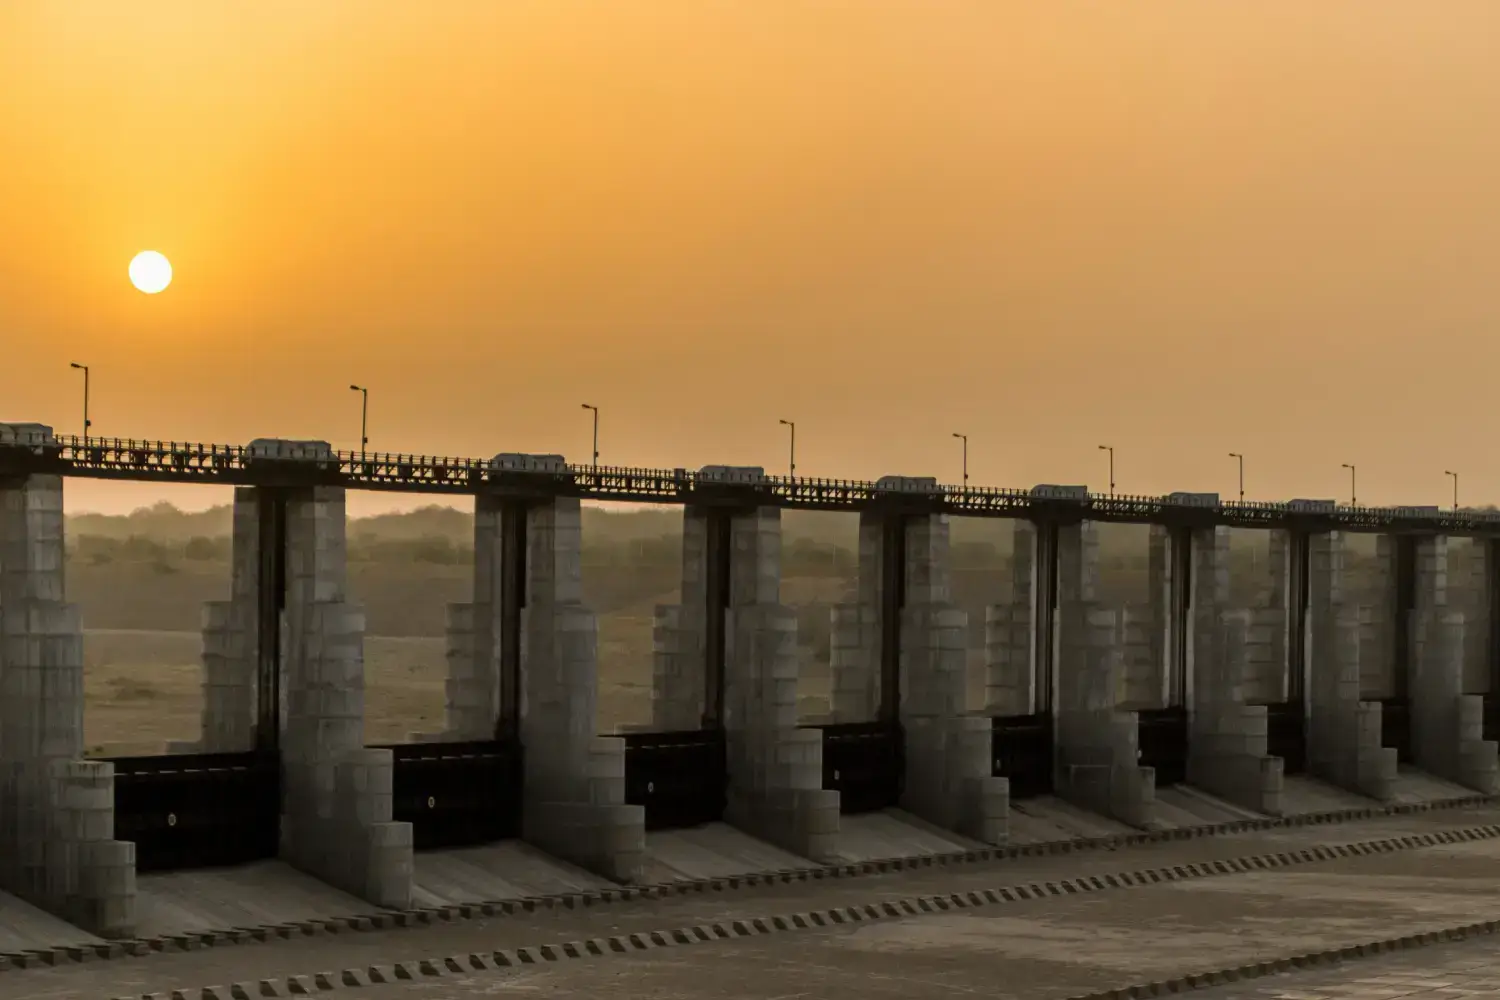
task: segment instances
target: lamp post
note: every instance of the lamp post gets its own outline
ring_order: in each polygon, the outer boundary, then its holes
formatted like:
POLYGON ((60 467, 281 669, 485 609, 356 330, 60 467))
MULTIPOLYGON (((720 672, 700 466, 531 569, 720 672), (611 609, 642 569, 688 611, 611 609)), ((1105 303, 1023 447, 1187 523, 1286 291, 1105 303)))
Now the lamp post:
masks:
POLYGON ((89 415, 90 389, 90 371, 89 366, 71 362, 69 367, 83 371, 83 437, 86 443, 90 435, 91 423, 89 415))
POLYGON ((592 466, 597 469, 599 456, 598 443, 599 417, 599 407, 584 403, 581 408, 592 411, 593 421, 592 454, 592 466))
POLYGON ((1341 463, 1342 468, 1349 469, 1351 476, 1351 507, 1357 507, 1356 470, 1355 464, 1341 463))
POLYGON ((1098 445, 1099 450, 1108 452, 1109 462, 1109 495, 1113 497, 1115 490, 1114 447, 1106 445, 1098 445))
POLYGON ((780 419, 779 424, 789 428, 790 435, 789 458, 789 478, 795 478, 795 470, 796 422, 784 419, 780 419))
POLYGON ((1237 459, 1238 463, 1238 497, 1240 502, 1243 503, 1245 494, 1244 487, 1244 456, 1240 453, 1229 453, 1229 457, 1237 459))
POLYGON ((957 432, 953 432, 952 436, 962 441, 962 479, 964 492, 967 492, 969 477, 967 463, 967 447, 968 439, 966 434, 957 432))
POLYGON ((360 453, 362 461, 365 456, 368 443, 367 430, 368 396, 368 388, 352 384, 348 387, 353 391, 357 391, 362 394, 361 417, 361 446, 360 453))
POLYGON ((1456 513, 1458 509, 1458 473, 1453 471, 1445 471, 1445 475, 1452 477, 1453 483, 1453 509, 1456 513))

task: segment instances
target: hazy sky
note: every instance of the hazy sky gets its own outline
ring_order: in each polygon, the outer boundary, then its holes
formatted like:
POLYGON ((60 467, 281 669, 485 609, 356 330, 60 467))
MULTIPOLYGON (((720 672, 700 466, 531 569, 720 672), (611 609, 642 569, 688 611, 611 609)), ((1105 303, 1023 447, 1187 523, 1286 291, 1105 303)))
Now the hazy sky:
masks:
MULTIPOLYGON (((455 454, 553 450, 587 461, 590 402, 602 407, 602 461, 662 466, 786 463, 785 418, 798 421, 798 471, 833 476, 960 475, 957 431, 967 432, 975 484, 1106 483, 1102 443, 1115 445, 1121 491, 1236 490, 1233 451, 1245 452, 1251 497, 1348 496, 1347 461, 1358 465, 1362 501, 1447 503, 1446 469, 1460 470, 1465 501, 1500 500, 1500 463, 1487 451, 1500 344, 1500 6, 1492 0, 1295 2, 912 0, 592 0, 26 2, 0 0, 0 417, 79 430, 81 383, 69 360, 92 365, 97 434, 240 442, 256 436, 319 437, 356 448, 360 409, 350 381, 371 386, 371 448, 455 454), (166 294, 147 298, 126 283, 126 263, 144 247, 167 253, 178 273, 166 294)), ((70 488, 74 506, 136 506, 156 493, 86 484, 70 488)))

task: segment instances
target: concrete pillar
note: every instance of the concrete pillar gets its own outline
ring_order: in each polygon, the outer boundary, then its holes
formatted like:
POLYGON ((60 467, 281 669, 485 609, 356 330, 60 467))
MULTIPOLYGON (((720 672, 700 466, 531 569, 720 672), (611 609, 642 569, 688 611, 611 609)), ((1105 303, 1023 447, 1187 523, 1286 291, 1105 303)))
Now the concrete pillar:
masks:
POLYGON ((1252 631, 1256 628, 1250 610, 1228 610, 1230 528, 1197 529, 1191 534, 1192 562, 1187 664, 1192 673, 1188 771, 1189 783, 1227 800, 1271 816, 1283 813, 1283 769, 1281 759, 1267 755, 1267 708, 1247 703, 1245 696, 1249 672, 1252 631))
POLYGON ((822 788, 822 731, 797 727, 797 623, 794 611, 780 603, 782 538, 779 508, 762 508, 734 514, 730 524, 730 590, 726 626, 724 723, 727 750, 728 794, 727 821, 751 834, 816 862, 830 862, 835 859, 839 824, 839 793, 822 788))
POLYGON ((1375 569, 1367 582, 1367 596, 1357 602, 1360 626, 1360 692, 1362 697, 1373 701, 1400 696, 1404 686, 1397 677, 1396 636, 1397 596, 1397 540, 1390 535, 1379 535, 1376 539, 1375 569))
POLYGON ((1383 801, 1393 798, 1397 773, 1396 750, 1381 746, 1381 705, 1362 700, 1360 656, 1365 649, 1361 609, 1349 598, 1344 535, 1338 531, 1309 536, 1309 600, 1306 641, 1309 665, 1308 706, 1308 772, 1345 789, 1383 801))
MULTIPOLYGON (((0 480, 0 887, 90 932, 109 938, 132 937, 136 923, 135 845, 113 839, 113 765, 83 759, 83 642, 79 610, 65 600, 64 562, 63 480, 56 476, 33 476, 19 480, 0 480)), ((0 443, 17 430, 13 425, 0 425, 0 443)), ((25 425, 50 440, 51 429, 25 425)))
POLYGON ((202 621, 202 678, 204 699, 198 740, 174 742, 168 747, 172 753, 234 753, 250 751, 255 746, 258 696, 257 679, 259 658, 258 599, 260 520, 255 488, 236 487, 232 503, 231 580, 229 600, 204 603, 202 621))
POLYGON ((1486 539, 1464 539, 1461 557, 1451 542, 1446 595, 1449 609, 1462 613, 1465 620, 1463 643, 1463 670, 1462 691, 1467 694, 1484 694, 1492 692, 1491 631, 1494 626, 1491 613, 1493 544, 1486 539))
POLYGON ((494 739, 502 710, 501 638, 503 627, 505 580, 503 557, 504 549, 505 509, 503 497, 484 493, 475 497, 474 526, 474 564, 471 602, 448 603, 445 614, 445 725, 440 732, 412 734, 414 742, 481 741, 494 739))
POLYGON ((1416 607, 1411 613, 1411 701, 1413 753, 1416 764, 1427 771, 1488 795, 1500 790, 1500 759, 1495 742, 1483 740, 1483 696, 1463 693, 1467 623, 1465 612, 1447 607, 1447 537, 1424 537, 1416 543, 1416 607))
POLYGON ((908 811, 939 826, 988 843, 1001 843, 1008 834, 1009 780, 992 776, 992 725, 989 718, 969 715, 966 710, 967 616, 951 602, 949 524, 946 514, 907 518, 905 530, 905 596, 900 625, 900 717, 905 736, 906 774, 902 805, 908 811))
POLYGON ((1122 665, 1121 615, 1118 610, 1102 607, 1097 600, 1098 544, 1097 525, 1087 522, 1058 528, 1057 577, 1058 582, 1057 615, 1054 639, 1057 651, 1056 758, 1055 786, 1060 797, 1134 826, 1147 827, 1154 822, 1155 784, 1153 770, 1139 766, 1138 718, 1135 712, 1120 712, 1115 705, 1122 665))
POLYGON ((1026 716, 1034 713, 1038 704, 1035 623, 1035 568, 1038 533, 1032 522, 1018 520, 1013 523, 1013 538, 1010 593, 1001 601, 986 608, 986 686, 985 713, 994 716, 1026 716))
POLYGON ((410 823, 392 822, 392 752, 364 748, 363 610, 346 598, 345 506, 343 489, 317 486, 286 495, 286 593, 281 625, 282 757, 283 789, 281 857, 290 864, 346 892, 382 907, 405 908, 412 904, 412 836, 410 823))
POLYGON ((689 507, 684 511, 683 526, 681 596, 678 604, 656 606, 655 610, 653 662, 652 730, 665 732, 698 730, 702 728, 707 694, 707 628, 709 521, 708 512, 700 507, 689 507))
POLYGON ((526 513, 527 598, 521 614, 521 738, 526 751, 523 838, 544 851, 616 881, 633 882, 641 879, 645 853, 644 808, 625 804, 625 742, 622 738, 597 736, 597 620, 581 599, 581 510, 578 498, 556 498, 530 506, 526 513))
POLYGON ((832 713, 834 721, 840 723, 868 722, 875 718, 881 708, 881 616, 880 597, 884 555, 884 519, 878 514, 863 512, 859 516, 856 596, 854 601, 834 606, 831 610, 831 641, 832 713))

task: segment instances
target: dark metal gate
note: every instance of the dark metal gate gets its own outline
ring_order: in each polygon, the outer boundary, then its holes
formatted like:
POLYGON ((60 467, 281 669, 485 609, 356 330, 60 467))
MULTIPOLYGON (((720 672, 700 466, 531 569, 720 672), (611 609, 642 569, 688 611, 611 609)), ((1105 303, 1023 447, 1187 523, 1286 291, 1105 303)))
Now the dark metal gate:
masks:
POLYGON ((393 751, 393 820, 412 823, 414 847, 419 850, 478 845, 520 836, 524 780, 522 747, 516 741, 477 741, 467 742, 397 745, 384 748, 393 751))
POLYGON ((1306 731, 1303 705, 1299 700, 1267 705, 1267 754, 1283 759, 1283 774, 1288 775, 1302 774, 1306 768, 1306 731))
POLYGON ((716 728, 692 732, 632 733, 624 735, 626 747, 626 803, 644 806, 646 828, 650 830, 690 827, 721 820, 727 804, 727 768, 725 738, 722 730, 716 728))
POLYGON ((1395 749, 1398 755, 1398 762, 1404 764, 1411 762, 1412 752, 1410 704, 1408 699, 1399 697, 1384 699, 1378 703, 1382 706, 1381 721, 1381 738, 1382 746, 1395 749))
POLYGON ((1138 712, 1138 735, 1139 765, 1155 768, 1156 787, 1163 788, 1185 782, 1188 751, 1188 718, 1186 708, 1179 706, 1138 712))
POLYGON ((823 788, 840 792, 841 813, 852 814, 875 811, 896 806, 902 795, 905 777, 904 734, 899 723, 875 721, 867 723, 833 724, 820 727, 823 733, 823 788))
POLYGON ((997 717, 992 720, 992 741, 993 775, 1009 778, 1011 800, 1050 794, 1054 787, 1054 737, 1051 713, 1040 713, 1032 715, 1015 717, 997 717))
POLYGON ((111 758, 115 768, 115 838, 136 844, 136 869, 142 872, 234 865, 274 857, 278 854, 281 804, 278 756, 254 752, 111 758))

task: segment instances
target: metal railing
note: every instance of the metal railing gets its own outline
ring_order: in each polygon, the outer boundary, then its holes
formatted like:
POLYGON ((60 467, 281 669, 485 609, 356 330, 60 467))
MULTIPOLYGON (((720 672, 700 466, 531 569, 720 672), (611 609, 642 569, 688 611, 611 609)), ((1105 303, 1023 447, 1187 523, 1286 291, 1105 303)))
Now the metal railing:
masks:
POLYGON ((758 502, 796 508, 855 509, 882 502, 908 503, 960 514, 1026 517, 1064 510, 1083 519, 1147 521, 1193 517, 1202 522, 1252 526, 1300 523, 1371 531, 1396 525, 1443 533, 1500 535, 1500 512, 1426 507, 1381 507, 1231 500, 1209 505, 1193 497, 1094 493, 1073 496, 1010 488, 944 485, 895 487, 872 481, 771 475, 735 482, 689 470, 570 464, 541 471, 500 468, 492 459, 341 450, 290 458, 259 455, 248 446, 209 443, 68 436, 13 431, 0 438, 0 470, 45 471, 67 476, 165 481, 212 481, 249 485, 278 481, 290 471, 351 488, 420 492, 474 492, 508 485, 597 499, 648 502, 683 502, 696 496, 731 493, 758 502))

